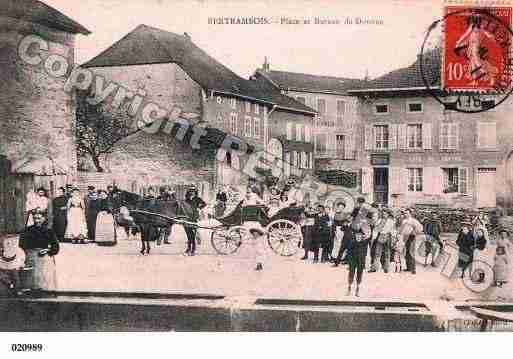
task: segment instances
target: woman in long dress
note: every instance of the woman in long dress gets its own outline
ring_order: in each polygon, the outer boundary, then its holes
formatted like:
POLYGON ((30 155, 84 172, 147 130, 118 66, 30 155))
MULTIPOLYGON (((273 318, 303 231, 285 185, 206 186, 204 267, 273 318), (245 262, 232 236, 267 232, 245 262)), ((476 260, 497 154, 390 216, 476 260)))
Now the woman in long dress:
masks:
POLYGON ((55 261, 54 256, 58 254, 59 250, 59 244, 52 229, 47 227, 45 213, 36 210, 33 215, 35 224, 27 229, 20 237, 20 241, 19 245, 26 253, 26 258, 25 267, 32 270, 27 272, 23 282, 25 288, 33 291, 53 291, 57 289, 57 282, 55 261))
POLYGON ((67 215, 67 202, 68 200, 65 194, 65 188, 61 186, 58 190, 58 196, 54 198, 52 203, 53 217, 53 228, 58 239, 61 243, 64 239, 66 229, 67 215))
POLYGON ((101 246, 114 246, 117 242, 114 218, 112 214, 112 203, 108 196, 107 192, 103 190, 99 190, 99 198, 97 202, 97 206, 98 213, 96 223, 96 243, 101 246))
POLYGON ((66 239, 70 239, 74 243, 78 243, 78 241, 84 244, 87 237, 87 227, 85 215, 85 205, 83 200, 80 195, 80 191, 78 189, 74 189, 70 198, 67 205, 67 224, 65 236, 66 239))
POLYGON ((509 240, 510 235, 508 231, 504 229, 502 229, 499 234, 497 241, 496 253, 494 257, 494 263, 493 268, 495 285, 498 287, 502 287, 502 285, 508 282, 509 276, 511 269, 511 262, 512 246, 509 240))

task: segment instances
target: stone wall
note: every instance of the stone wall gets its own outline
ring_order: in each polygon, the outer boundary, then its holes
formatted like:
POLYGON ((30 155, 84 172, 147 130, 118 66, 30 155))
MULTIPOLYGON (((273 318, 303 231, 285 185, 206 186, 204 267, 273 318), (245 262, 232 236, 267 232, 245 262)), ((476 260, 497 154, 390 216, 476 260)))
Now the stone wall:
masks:
POLYGON ((55 78, 48 75, 42 64, 35 66, 26 64, 18 55, 18 44, 25 35, 37 35, 49 42, 49 52, 42 55, 43 60, 51 53, 65 56, 72 65, 74 57, 74 40, 72 35, 34 24, 5 17, 0 18, 0 152, 12 161, 14 166, 21 160, 26 160, 30 158, 49 157, 55 160, 63 168, 72 173, 76 170, 76 153, 73 138, 73 129, 74 109, 72 95, 64 91, 65 77, 55 78))

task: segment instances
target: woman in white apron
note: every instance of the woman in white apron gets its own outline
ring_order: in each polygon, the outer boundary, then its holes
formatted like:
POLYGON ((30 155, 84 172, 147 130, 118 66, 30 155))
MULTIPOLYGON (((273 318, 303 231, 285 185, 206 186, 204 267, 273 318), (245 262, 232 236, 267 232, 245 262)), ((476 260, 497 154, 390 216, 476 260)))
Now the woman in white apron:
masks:
POLYGON ((68 202, 67 207, 67 226, 65 236, 65 238, 71 240, 73 244, 78 242, 85 243, 85 239, 87 238, 87 227, 85 213, 85 205, 83 200, 80 195, 80 191, 77 188, 73 189, 71 197, 68 202))
POLYGON ((100 189, 99 194, 99 199, 97 202, 98 209, 98 213, 96 223, 96 232, 95 237, 96 243, 100 246, 114 246, 117 242, 114 218, 112 214, 112 204, 108 196, 106 191, 100 189))

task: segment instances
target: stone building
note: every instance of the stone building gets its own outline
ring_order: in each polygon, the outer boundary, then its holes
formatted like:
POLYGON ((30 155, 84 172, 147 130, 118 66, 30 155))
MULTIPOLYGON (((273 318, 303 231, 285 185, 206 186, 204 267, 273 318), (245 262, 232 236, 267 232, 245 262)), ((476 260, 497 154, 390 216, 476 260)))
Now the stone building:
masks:
POLYGON ((73 95, 64 90, 66 73, 59 77, 52 76, 46 66, 50 54, 63 56, 70 70, 74 62, 74 39, 77 34, 89 35, 88 30, 57 10, 39 1, 33 0, 1 0, 0 5, 0 190, 0 234, 18 231, 25 226, 25 199, 28 192, 40 186, 44 186, 52 196, 56 188, 73 180, 76 174, 76 153, 73 133, 74 117, 73 95), (33 65, 23 59, 20 44, 28 37, 36 38, 47 45, 46 51, 40 51, 40 63, 33 65))
MULTIPOLYGON (((427 90, 421 76, 419 62, 415 61, 411 66, 393 71, 348 91, 351 95, 359 97, 358 111, 361 125, 358 129, 361 146, 360 164, 362 168, 362 191, 369 200, 394 206, 402 206, 416 204, 432 204, 463 208, 488 208, 507 204, 511 195, 511 146, 512 127, 509 120, 511 105, 510 101, 484 112, 471 114, 445 109, 427 90)), ((434 61, 430 70, 424 72, 432 76, 432 87, 442 96, 439 87, 439 63, 434 61)), ((477 106, 465 96, 461 96, 458 101, 457 97, 441 97, 443 101, 461 107, 477 106)), ((481 96, 480 106, 492 106, 495 100, 492 96, 481 96)))
MULTIPOLYGON (((185 113, 198 115, 193 122, 207 128, 210 134, 200 141, 201 149, 193 149, 187 141, 178 141, 173 135, 175 131, 157 131, 153 133, 142 131, 128 137, 117 144, 113 152, 104 159, 108 171, 127 181, 141 181, 153 184, 207 183, 211 185, 222 184, 239 184, 246 179, 240 175, 246 157, 234 150, 223 153, 222 161, 216 161, 216 153, 222 139, 212 140, 217 136, 234 135, 254 150, 266 149, 268 140, 275 135, 273 121, 285 121, 282 117, 310 122, 316 112, 306 106, 257 81, 243 79, 214 59, 194 44, 189 35, 180 35, 143 25, 141 25, 83 66, 111 82, 121 85, 133 94, 144 93, 145 98, 141 108, 151 101, 170 112, 174 107, 178 107, 185 113), (208 146, 209 141, 215 142, 215 146, 208 146)), ((108 107, 116 97, 115 91, 101 105, 108 107)), ((140 110, 135 116, 135 124, 141 116, 140 110)), ((130 108, 130 99, 124 104, 130 108)))
POLYGON ((4 155, 12 162, 13 172, 18 173, 51 175, 55 173, 64 174, 73 177, 76 170, 76 154, 73 137, 74 108, 72 95, 64 90, 66 76, 58 77, 51 76, 45 67, 45 62, 50 54, 63 55, 71 66, 74 62, 74 39, 77 34, 90 34, 88 30, 63 14, 39 1, 33 0, 3 0, 0 7, 0 113, 2 117, 0 124, 0 154, 4 155), (48 50, 41 52, 41 62, 36 65, 29 64, 21 58, 18 49, 21 41, 28 36, 37 36, 48 44, 48 50))
POLYGON ((321 76, 308 74, 271 70, 267 58, 262 67, 255 72, 255 77, 259 78, 278 89, 283 93, 310 107, 314 108, 317 112, 317 116, 313 125, 294 130, 303 131, 314 140, 315 152, 315 167, 317 175, 330 183, 351 187, 357 184, 359 170, 357 159, 357 146, 355 134, 357 123, 357 112, 358 98, 348 94, 347 90, 359 84, 362 80, 328 76, 321 76))

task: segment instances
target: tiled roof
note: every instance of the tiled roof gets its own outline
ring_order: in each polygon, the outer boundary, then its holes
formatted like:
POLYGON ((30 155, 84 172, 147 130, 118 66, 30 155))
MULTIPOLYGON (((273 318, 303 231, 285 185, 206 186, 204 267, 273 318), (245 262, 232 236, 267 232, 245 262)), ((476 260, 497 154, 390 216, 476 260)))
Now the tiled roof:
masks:
POLYGON ((282 94, 272 86, 264 86, 255 81, 243 79, 225 66, 213 58, 197 46, 186 35, 180 35, 145 25, 139 25, 137 28, 84 65, 83 67, 123 66, 165 63, 176 63, 195 81, 206 90, 210 90, 236 96, 240 96, 274 104, 302 112, 315 112, 310 108, 282 94))
POLYGON ((362 82, 362 80, 349 78, 326 76, 322 76, 300 73, 271 70, 267 71, 259 69, 256 73, 257 75, 261 75, 266 78, 276 86, 283 90, 292 90, 312 92, 324 92, 342 94, 346 94, 347 90, 356 86, 362 82))
POLYGON ((424 77, 431 88, 440 86, 440 54, 438 50, 433 50, 422 56, 422 72, 421 70, 420 57, 411 66, 395 70, 390 72, 373 80, 360 83, 359 86, 355 86, 350 92, 381 90, 393 90, 420 89, 427 88, 422 75, 423 71, 424 77))
POLYGON ((75 34, 80 33, 86 35, 90 34, 91 32, 80 24, 53 8, 37 0, 0 0, 0 16, 5 16, 39 24, 52 28, 75 34))

